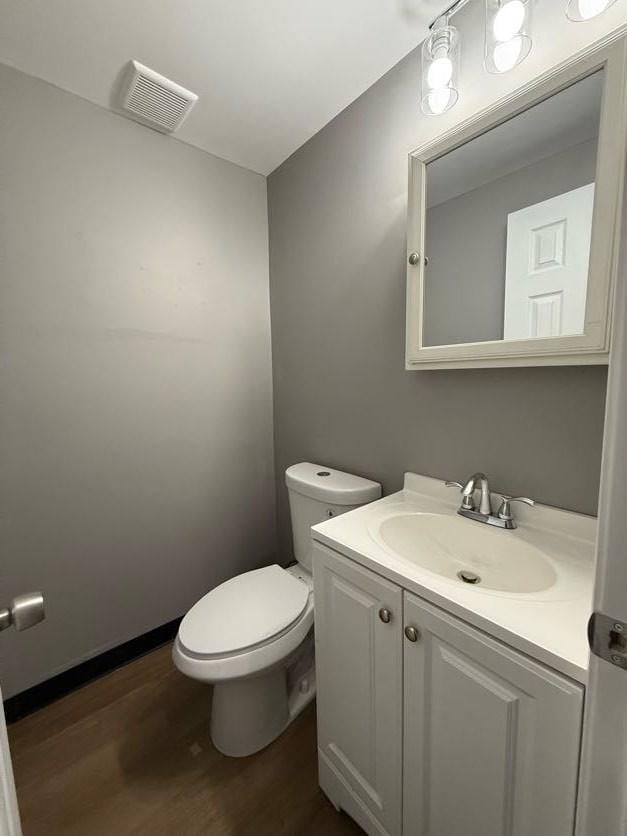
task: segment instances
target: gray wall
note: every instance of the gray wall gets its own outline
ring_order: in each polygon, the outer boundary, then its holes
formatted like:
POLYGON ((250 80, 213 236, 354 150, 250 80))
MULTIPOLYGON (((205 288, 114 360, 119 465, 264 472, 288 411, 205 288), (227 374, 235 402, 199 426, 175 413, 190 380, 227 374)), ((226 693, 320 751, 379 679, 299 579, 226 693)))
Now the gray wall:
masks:
POLYGON ((198 597, 228 577, 272 560, 275 548, 266 194, 264 178, 149 130, 9 68, 0 65, 0 164, 3 171, 0 198, 1 291, 0 296, 0 515, 1 601, 34 588, 44 590, 48 613, 47 622, 28 632, 2 635, 0 682, 7 697, 89 656, 181 615, 198 597))
POLYGON ((425 272, 425 296, 424 345, 438 345, 502 339, 504 325, 506 255, 508 214, 594 181, 596 162, 596 139, 578 145, 432 207, 427 210, 425 250, 429 257, 429 265, 425 272))
MULTIPOLYGON (((486 469, 495 489, 530 495, 546 503, 590 513, 596 509, 602 437, 606 370, 601 367, 404 372, 407 152, 424 141, 417 109, 420 84, 418 51, 407 57, 283 164, 269 177, 270 273, 277 478, 290 463, 306 459, 379 479, 387 492, 400 488, 404 469, 442 478, 464 478, 477 469, 486 469)), ((287 559, 290 548, 289 516, 284 485, 278 478, 279 522, 282 553, 287 559)))

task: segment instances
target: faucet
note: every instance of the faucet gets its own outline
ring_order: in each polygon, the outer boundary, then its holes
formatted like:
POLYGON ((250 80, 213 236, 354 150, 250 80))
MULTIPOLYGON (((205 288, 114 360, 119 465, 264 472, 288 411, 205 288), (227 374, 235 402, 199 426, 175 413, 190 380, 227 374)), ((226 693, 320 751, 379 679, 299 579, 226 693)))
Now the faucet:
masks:
POLYGON ((481 496, 479 510, 481 514, 488 516, 492 514, 491 497, 489 487, 488 480, 485 474, 479 472, 472 475, 462 490, 462 497, 469 498, 472 503, 474 494, 478 482, 481 490, 481 496))
POLYGON ((498 512, 494 514, 492 508, 491 497, 488 480, 485 474, 479 472, 471 476, 465 484, 455 481, 449 481, 445 483, 446 487, 457 487, 461 490, 462 502, 457 514, 481 522, 509 530, 513 530, 517 527, 511 512, 511 502, 522 502, 530 506, 534 506, 536 502, 526 497, 514 497, 502 495, 502 499, 498 512), (474 494, 479 486, 481 494, 479 508, 475 507, 474 500, 474 494))

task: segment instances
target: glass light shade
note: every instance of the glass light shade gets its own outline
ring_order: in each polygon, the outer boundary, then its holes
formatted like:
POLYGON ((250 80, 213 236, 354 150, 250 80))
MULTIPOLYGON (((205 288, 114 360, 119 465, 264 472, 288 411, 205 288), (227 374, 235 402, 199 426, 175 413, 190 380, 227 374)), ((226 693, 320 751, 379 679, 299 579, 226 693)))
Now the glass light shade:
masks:
POLYGON ((455 105, 458 99, 459 45, 459 37, 457 29, 445 22, 436 22, 434 30, 428 38, 424 41, 422 49, 422 85, 421 108, 426 115, 435 116, 443 114, 455 105))
POLYGON ((569 19, 579 22, 589 20, 599 15, 605 11, 617 1, 615 0, 569 0, 566 13, 569 19))
POLYGON ((526 58, 532 48, 532 10, 533 0, 486 0, 485 63, 486 69, 492 73, 504 73, 514 68, 526 58))

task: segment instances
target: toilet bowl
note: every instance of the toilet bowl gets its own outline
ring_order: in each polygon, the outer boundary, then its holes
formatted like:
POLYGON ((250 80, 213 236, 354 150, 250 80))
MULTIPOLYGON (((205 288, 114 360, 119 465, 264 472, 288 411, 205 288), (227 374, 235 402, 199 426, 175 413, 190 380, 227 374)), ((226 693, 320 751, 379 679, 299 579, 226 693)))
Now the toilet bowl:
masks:
POLYGON ((182 620, 173 649, 173 660, 181 673, 214 686, 210 725, 212 741, 218 750, 227 755, 237 757, 247 756, 263 748, 275 739, 315 696, 315 676, 313 632, 314 612, 310 533, 311 526, 380 497, 381 485, 369 480, 309 463, 300 463, 286 470, 296 562, 287 569, 275 564, 241 574, 221 584, 199 600, 182 620))

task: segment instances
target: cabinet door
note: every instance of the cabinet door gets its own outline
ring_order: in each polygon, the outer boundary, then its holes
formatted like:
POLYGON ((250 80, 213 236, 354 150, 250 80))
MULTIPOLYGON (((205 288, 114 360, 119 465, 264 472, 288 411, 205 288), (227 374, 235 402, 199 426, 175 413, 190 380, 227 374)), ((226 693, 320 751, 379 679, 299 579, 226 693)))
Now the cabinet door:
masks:
POLYGON ((402 589, 326 548, 315 544, 313 557, 314 577, 318 732, 321 784, 337 806, 345 806, 324 783, 325 770, 330 770, 334 777, 358 799, 359 806, 378 821, 372 827, 352 809, 348 809, 369 832, 396 835, 401 831, 402 734, 402 589))
POLYGON ((405 592, 405 624, 417 628, 419 635, 417 642, 404 641, 404 836, 573 836, 582 713, 583 688, 412 595, 405 592))

